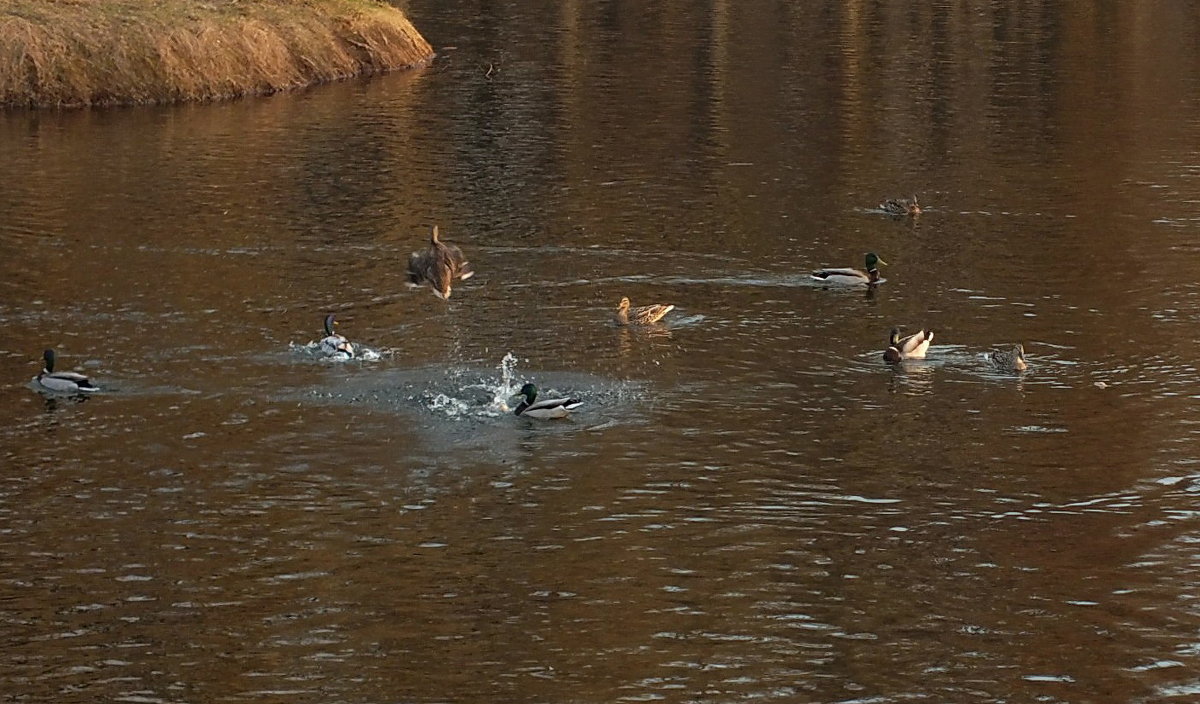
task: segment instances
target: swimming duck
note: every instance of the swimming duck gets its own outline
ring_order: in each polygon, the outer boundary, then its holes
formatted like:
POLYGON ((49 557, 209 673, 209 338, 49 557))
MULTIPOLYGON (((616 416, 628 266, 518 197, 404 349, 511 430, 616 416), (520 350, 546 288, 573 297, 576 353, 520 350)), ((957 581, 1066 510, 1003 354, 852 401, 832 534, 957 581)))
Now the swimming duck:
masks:
POLYGON ((924 359, 934 335, 932 331, 921 330, 914 334, 901 338, 899 328, 892 328, 889 337, 889 343, 883 354, 884 360, 890 363, 896 363, 910 359, 924 359))
POLYGON ((54 372, 56 356, 53 349, 46 349, 43 354, 45 367, 34 380, 42 390, 58 393, 72 394, 91 393, 100 390, 84 375, 73 372, 54 372))
POLYGON ((917 201, 915 194, 911 199, 887 199, 879 205, 879 208, 890 215, 903 216, 916 216, 921 213, 921 209, 917 201))
POLYGON ((514 410, 514 415, 542 419, 549 419, 566 417, 571 411, 583 404, 580 399, 563 398, 536 400, 538 391, 537 387, 531 383, 525 383, 521 389, 518 395, 525 397, 514 410))
POLYGON ((991 362, 999 368, 1009 371, 1023 371, 1028 368, 1022 344, 1016 344, 1008 349, 994 350, 988 355, 991 362))
POLYGON ((835 268, 815 270, 811 273, 812 278, 828 283, 843 285, 873 285, 880 282, 879 272, 877 266, 881 264, 888 264, 872 252, 865 254, 865 271, 858 270, 853 268, 835 268))
POLYGON ((619 304, 615 318, 617 325, 647 325, 655 323, 676 307, 672 304, 654 304, 631 308, 631 303, 629 297, 623 297, 619 304))
POLYGON ((417 286, 427 283, 439 298, 446 300, 450 297, 453 279, 466 280, 475 274, 458 246, 440 241, 438 226, 434 225, 432 231, 429 246, 423 250, 414 251, 410 256, 408 263, 408 274, 410 285, 417 286))
POLYGON ((352 359, 355 355, 354 345, 343 336, 334 332, 333 328, 336 324, 334 314, 328 314, 324 320, 324 331, 326 336, 319 343, 320 352, 327 357, 335 359, 352 359))

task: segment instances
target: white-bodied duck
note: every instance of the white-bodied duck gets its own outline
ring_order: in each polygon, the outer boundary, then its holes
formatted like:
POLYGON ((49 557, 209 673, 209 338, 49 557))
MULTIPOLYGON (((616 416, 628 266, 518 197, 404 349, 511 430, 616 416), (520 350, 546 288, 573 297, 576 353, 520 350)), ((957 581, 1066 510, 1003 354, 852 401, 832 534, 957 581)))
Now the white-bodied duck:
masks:
POLYGON ((537 400, 538 389, 533 383, 525 383, 521 389, 518 395, 524 397, 514 410, 514 415, 539 419, 552 419, 565 417, 573 410, 583 404, 582 400, 570 398, 561 398, 537 400))
POLYGON ((46 349, 43 354, 44 368, 34 379, 39 389, 55 393, 68 394, 85 394, 100 391, 85 375, 73 372, 55 372, 56 355, 54 349, 46 349))
POLYGON ((329 358, 346 360, 355 358, 355 347, 343 336, 334 332, 333 327, 337 325, 334 314, 328 314, 324 320, 324 331, 326 336, 320 341, 319 346, 321 354, 329 358))
POLYGON ((880 282, 880 276, 877 265, 888 264, 873 252, 868 252, 865 256, 865 271, 852 268, 832 268, 815 270, 811 273, 812 278, 827 283, 841 285, 873 285, 880 282))

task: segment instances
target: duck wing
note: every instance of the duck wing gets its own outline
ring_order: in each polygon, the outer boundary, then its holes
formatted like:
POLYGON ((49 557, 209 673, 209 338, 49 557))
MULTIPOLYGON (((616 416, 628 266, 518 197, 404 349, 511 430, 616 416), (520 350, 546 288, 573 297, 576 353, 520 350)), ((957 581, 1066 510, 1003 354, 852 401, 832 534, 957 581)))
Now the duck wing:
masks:
POLYGON ((660 320, 675 307, 673 304, 650 304, 652 305, 641 306, 630 309, 628 313, 628 318, 630 322, 643 325, 655 323, 660 320))
POLYGON ((811 274, 812 277, 819 280, 830 281, 864 282, 870 282, 870 276, 866 273, 853 268, 828 268, 824 269, 814 270, 811 274))
POLYGON ((451 243, 438 242, 444 251, 446 262, 450 272, 450 278, 453 279, 465 280, 471 277, 475 273, 459 247, 451 243))
POLYGON ((428 284, 438 296, 444 299, 449 297, 453 272, 451 260, 444 245, 437 243, 425 249, 413 252, 410 256, 408 264, 408 277, 411 284, 416 285, 428 284))

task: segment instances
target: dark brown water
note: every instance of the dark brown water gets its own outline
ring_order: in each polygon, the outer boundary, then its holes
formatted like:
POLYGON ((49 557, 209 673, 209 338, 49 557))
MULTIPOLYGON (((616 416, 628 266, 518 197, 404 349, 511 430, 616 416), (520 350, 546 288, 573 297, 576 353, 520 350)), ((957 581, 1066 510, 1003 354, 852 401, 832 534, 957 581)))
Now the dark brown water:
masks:
POLYGON ((1200 283, 1200 8, 1193 2, 1148 3, 412 2, 409 10, 440 56, 423 71, 235 104, 0 116, 0 534, 0 700, 17 702, 740 702, 1184 702, 1200 697, 1200 465, 1200 283), (480 272, 446 303, 404 287, 404 260, 437 222, 480 272), (84 403, 42 397, 29 386, 47 345, 106 389, 84 403), (571 421, 515 419, 496 404, 527 380, 587 400, 571 421), (869 249, 890 262, 875 293, 813 287, 806 273, 816 265, 859 265, 869 249), (325 364, 305 353, 331 311, 347 336, 379 353, 377 361, 325 364), (891 326, 937 330, 928 360, 890 369, 879 357, 891 326), (606 323, 621 296, 679 306, 657 330, 620 330, 606 323), (982 355, 995 344, 1024 342, 1032 368, 1021 377, 991 370, 982 355), (916 194, 927 210, 914 221, 877 212, 881 198, 916 194))

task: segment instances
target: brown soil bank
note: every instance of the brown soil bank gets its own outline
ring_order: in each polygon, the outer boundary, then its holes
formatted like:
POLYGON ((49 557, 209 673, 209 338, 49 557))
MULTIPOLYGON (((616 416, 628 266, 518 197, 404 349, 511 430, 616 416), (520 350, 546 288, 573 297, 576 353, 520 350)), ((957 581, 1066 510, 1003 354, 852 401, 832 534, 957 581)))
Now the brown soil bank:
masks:
POLYGON ((399 9, 373 0, 0 0, 0 105, 66 107, 206 100, 275 92, 331 80, 413 66, 432 58, 433 50, 399 9))

